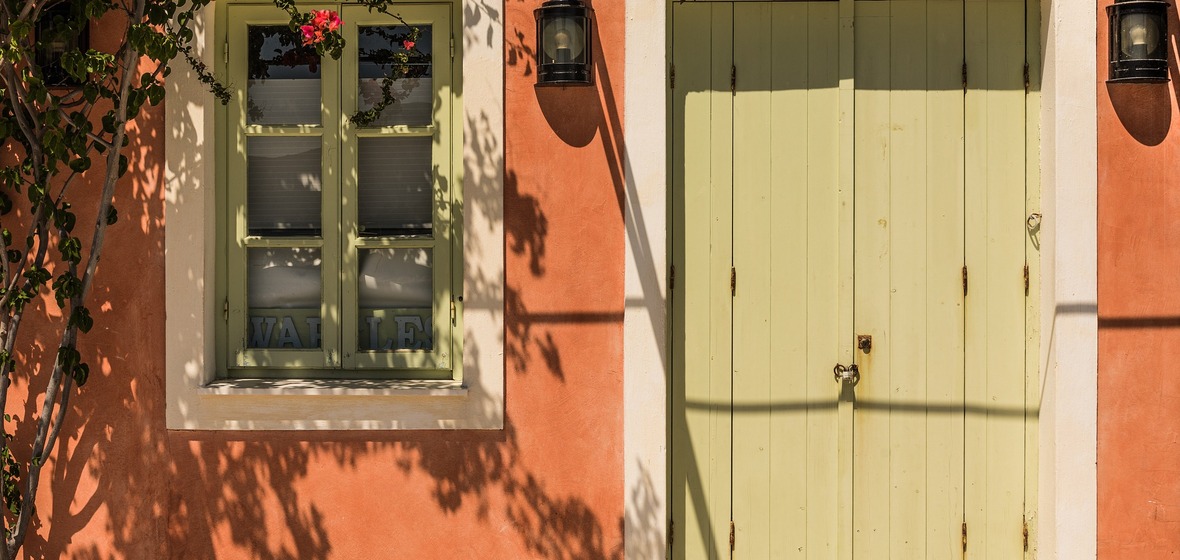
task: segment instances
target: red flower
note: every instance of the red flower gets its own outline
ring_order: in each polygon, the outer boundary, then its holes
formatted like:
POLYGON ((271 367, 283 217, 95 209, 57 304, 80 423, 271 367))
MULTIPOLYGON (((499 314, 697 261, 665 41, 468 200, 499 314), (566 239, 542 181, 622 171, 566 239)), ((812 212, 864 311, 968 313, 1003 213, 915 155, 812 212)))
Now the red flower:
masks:
POLYGON ((413 41, 409 40, 405 40, 404 42, 403 40, 403 46, 406 50, 413 49, 416 43, 413 41))

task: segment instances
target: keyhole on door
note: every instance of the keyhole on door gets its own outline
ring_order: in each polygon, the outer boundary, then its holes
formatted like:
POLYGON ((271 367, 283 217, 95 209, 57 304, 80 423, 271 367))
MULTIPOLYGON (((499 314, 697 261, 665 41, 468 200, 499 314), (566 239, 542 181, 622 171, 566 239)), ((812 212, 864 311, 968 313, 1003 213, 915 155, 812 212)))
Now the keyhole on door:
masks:
POLYGON ((857 335, 857 346, 860 350, 866 354, 870 353, 872 346, 872 335, 857 335))

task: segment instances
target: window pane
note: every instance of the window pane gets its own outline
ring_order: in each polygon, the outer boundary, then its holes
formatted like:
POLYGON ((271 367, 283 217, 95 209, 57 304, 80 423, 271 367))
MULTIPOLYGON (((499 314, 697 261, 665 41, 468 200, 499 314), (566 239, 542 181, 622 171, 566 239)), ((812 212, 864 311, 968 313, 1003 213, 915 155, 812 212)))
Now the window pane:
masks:
POLYGON ((359 281, 360 319, 358 345, 360 350, 431 350, 433 346, 433 318, 432 314, 433 294, 431 251, 425 249, 376 249, 359 251, 359 281))
POLYGON ((321 235, 321 139, 317 137, 250 137, 248 141, 247 205, 248 227, 250 235, 321 235))
POLYGON ((396 102, 384 108, 380 117, 369 126, 410 125, 427 125, 432 124, 433 92, 431 58, 432 54, 432 26, 418 26, 419 36, 411 48, 407 49, 404 42, 409 39, 410 28, 403 26, 360 26, 358 32, 359 85, 359 106, 362 111, 368 110, 384 98, 382 91, 384 78, 388 76, 394 77, 390 90, 396 102))
POLYGON ((321 250, 317 248, 253 248, 248 250, 248 283, 247 304, 249 317, 248 332, 248 348, 319 348, 321 343, 320 311, 322 295, 321 250))
POLYGON ((249 75, 247 85, 247 119, 249 124, 286 125, 305 124, 319 124, 321 119, 320 59, 313 46, 302 46, 299 34, 290 30, 287 26, 250 26, 248 44, 249 75))
POLYGON ((382 137, 358 139, 359 219, 361 235, 429 235, 432 231, 433 199, 433 185, 431 151, 432 139, 428 137, 382 137))

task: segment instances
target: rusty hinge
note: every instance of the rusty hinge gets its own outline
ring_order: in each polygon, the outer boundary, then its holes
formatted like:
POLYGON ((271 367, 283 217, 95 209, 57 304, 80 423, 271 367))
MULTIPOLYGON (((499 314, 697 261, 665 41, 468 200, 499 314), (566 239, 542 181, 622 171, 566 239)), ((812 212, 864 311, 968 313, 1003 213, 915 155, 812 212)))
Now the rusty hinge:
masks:
POLYGON ((1029 549, 1029 530, 1028 525, 1027 518, 1023 518, 1023 549, 1026 553, 1029 549))
POLYGON ((1030 83, 1030 68, 1029 64, 1025 61, 1023 69, 1023 73, 1024 87, 1025 93, 1029 93, 1030 83))
POLYGON ((669 290, 673 290, 675 288, 676 270, 674 263, 670 268, 669 277, 669 290))
POLYGON ((963 92, 966 93, 968 88, 968 68, 967 63, 968 62, 964 61, 961 68, 961 76, 963 92))
POLYGON ((225 298, 223 306, 223 318, 227 323, 229 316, 229 305, 228 298, 225 298))
POLYGON ((966 264, 962 268, 962 278, 963 294, 965 297, 968 293, 968 270, 966 264))
POLYGON ((731 288, 731 297, 736 295, 736 268, 732 267, 731 268, 730 284, 731 288))
POLYGON ((735 524, 733 520, 730 521, 729 546, 732 558, 732 553, 735 549, 735 539, 736 533, 735 528, 735 524))
POLYGON ((961 526, 962 544, 962 549, 964 553, 967 551, 968 541, 967 523, 963 522, 961 526))
POLYGON ((736 94, 736 65, 732 65, 731 68, 730 84, 731 88, 731 94, 736 94))
POLYGON ((1026 296, 1030 295, 1029 294, 1030 288, 1030 270, 1029 265, 1025 262, 1023 269, 1024 291, 1026 296))
POLYGON ((674 64, 670 64, 669 76, 670 82, 670 88, 674 90, 676 81, 675 65, 674 64))

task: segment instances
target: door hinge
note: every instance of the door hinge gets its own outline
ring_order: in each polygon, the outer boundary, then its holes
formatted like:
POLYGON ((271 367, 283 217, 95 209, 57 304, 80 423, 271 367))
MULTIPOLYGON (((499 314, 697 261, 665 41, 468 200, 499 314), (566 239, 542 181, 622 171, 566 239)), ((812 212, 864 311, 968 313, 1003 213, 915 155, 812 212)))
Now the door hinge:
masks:
POLYGON ((1029 549, 1029 530, 1027 518, 1023 518, 1023 528, 1022 532, 1023 534, 1023 549, 1026 553, 1029 549))
POLYGON ((670 89, 675 89, 676 77, 675 68, 675 64, 670 64, 669 74, 670 84, 670 89))
POLYGON ((453 326, 457 325, 457 309, 455 300, 452 295, 450 302, 450 318, 453 326))
POLYGON ((228 298, 225 298, 223 305, 223 317, 224 321, 228 322, 229 314, 229 305, 228 298))
POLYGON ((675 523, 674 519, 670 519, 668 527, 668 549, 672 551, 674 547, 675 527, 675 523))
POLYGON ((735 549, 736 535, 735 524, 733 520, 730 521, 729 544, 729 548, 731 556, 735 549))
POLYGON ((1025 93, 1029 93, 1030 83, 1030 68, 1029 64, 1025 61, 1023 68, 1023 73, 1024 87, 1025 93))
POLYGON ((732 267, 731 268, 730 284, 731 290, 731 297, 736 295, 736 268, 732 267))
POLYGON ((964 553, 967 551, 968 541, 968 534, 967 523, 963 522, 961 526, 962 545, 962 549, 964 553))
POLYGON ((1024 293, 1028 297, 1030 289, 1030 270, 1029 266, 1026 262, 1023 267, 1024 293))
POLYGON ((965 297, 968 293, 968 270, 966 264, 962 268, 962 280, 963 294, 965 297))
POLYGON ((453 60, 455 57, 455 40, 454 35, 450 35, 450 58, 453 60))
POLYGON ((968 88, 968 66, 966 61, 963 61, 961 69, 961 76, 963 92, 966 93, 968 88))
POLYGON ((731 94, 736 94, 736 65, 732 65, 731 68, 730 84, 731 88, 731 94))
POLYGON ((229 46, 228 39, 226 39, 223 44, 223 63, 228 65, 229 59, 229 46))
POLYGON ((669 290, 673 290, 675 287, 676 274, 676 270, 675 265, 671 265, 669 275, 669 290))

